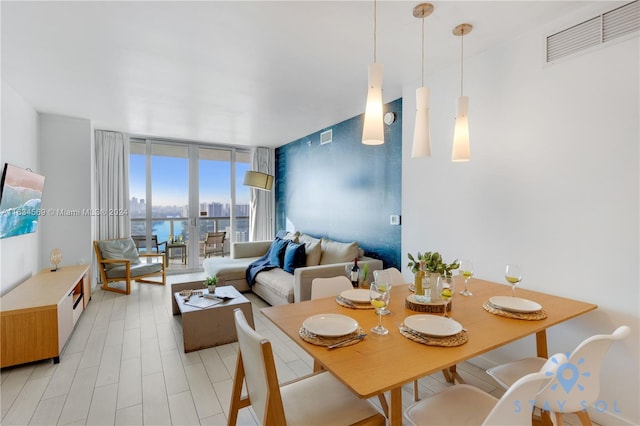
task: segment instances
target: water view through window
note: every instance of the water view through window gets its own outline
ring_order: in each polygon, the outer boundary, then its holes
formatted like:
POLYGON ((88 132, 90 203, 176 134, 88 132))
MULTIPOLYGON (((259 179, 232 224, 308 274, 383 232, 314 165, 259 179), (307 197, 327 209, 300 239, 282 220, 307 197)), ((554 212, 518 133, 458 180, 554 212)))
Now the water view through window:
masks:
POLYGON ((206 233, 224 231, 228 241, 247 241, 249 233, 249 188, 242 185, 244 174, 250 167, 250 152, 223 148, 190 146, 186 144, 150 143, 148 148, 145 141, 132 141, 130 156, 130 201, 131 235, 146 235, 147 227, 151 227, 151 235, 157 236, 157 242, 175 242, 176 246, 171 248, 167 255, 173 259, 175 250, 184 264, 187 256, 182 256, 182 250, 197 254, 188 256, 191 262, 202 261, 206 233))

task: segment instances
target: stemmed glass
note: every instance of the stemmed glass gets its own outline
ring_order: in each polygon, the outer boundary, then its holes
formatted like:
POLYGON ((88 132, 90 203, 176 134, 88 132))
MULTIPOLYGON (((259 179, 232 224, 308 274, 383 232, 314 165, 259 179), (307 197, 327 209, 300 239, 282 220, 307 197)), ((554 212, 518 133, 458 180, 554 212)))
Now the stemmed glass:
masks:
POLYGON ((474 272, 474 265, 469 259, 465 259, 460 261, 459 271, 460 275, 464 278, 464 290, 460 291, 460 294, 464 296, 472 296, 472 292, 468 291, 468 283, 469 279, 473 276, 474 272))
POLYGON ((515 297, 515 288, 522 280, 522 270, 520 266, 516 264, 507 264, 505 272, 505 277, 507 281, 511 286, 512 290, 512 296, 515 297))
POLYGON ((447 312, 448 305, 450 301, 455 294, 455 290, 456 284, 455 280, 453 276, 443 277, 441 276, 437 278, 440 282, 440 286, 439 284, 437 288, 441 288, 440 296, 445 302, 444 308, 443 317, 448 318, 450 317, 447 312))
POLYGON ((389 331, 381 324, 382 310, 388 305, 390 296, 389 291, 390 289, 388 285, 377 282, 373 282, 370 286, 370 301, 376 312, 379 318, 378 324, 370 330, 372 333, 380 335, 386 335, 389 331))
MULTIPOLYGON (((390 293, 392 285, 390 277, 388 271, 382 270, 377 270, 373 272, 375 282, 381 285, 386 286, 387 291, 390 297, 390 293)), ((386 306, 380 311, 381 315, 388 315, 392 313, 386 306)))

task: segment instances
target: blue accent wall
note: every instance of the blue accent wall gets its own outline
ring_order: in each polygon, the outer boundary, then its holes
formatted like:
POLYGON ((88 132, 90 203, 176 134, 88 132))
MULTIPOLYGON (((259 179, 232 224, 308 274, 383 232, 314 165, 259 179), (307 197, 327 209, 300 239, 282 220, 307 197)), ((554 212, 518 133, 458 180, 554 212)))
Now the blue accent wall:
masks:
POLYGON ((363 115, 352 118, 289 143, 276 149, 275 199, 276 203, 276 229, 297 230, 316 237, 324 237, 343 242, 357 241, 367 255, 383 260, 385 267, 395 266, 400 270, 401 258, 401 226, 390 224, 390 215, 401 215, 402 137, 402 98, 385 105, 385 112, 394 112, 397 120, 390 125, 385 125, 385 144, 376 146, 368 146, 361 143, 363 115), (331 143, 320 145, 320 133, 332 129, 333 139, 331 143))

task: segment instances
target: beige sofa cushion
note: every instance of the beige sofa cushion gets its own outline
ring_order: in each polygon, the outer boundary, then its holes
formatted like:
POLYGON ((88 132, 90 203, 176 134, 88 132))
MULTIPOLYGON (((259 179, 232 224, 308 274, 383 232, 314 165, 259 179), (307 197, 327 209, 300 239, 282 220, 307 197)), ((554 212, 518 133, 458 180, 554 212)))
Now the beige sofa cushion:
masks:
POLYGON ((324 265, 331 264, 349 262, 354 260, 359 255, 357 242, 345 243, 338 242, 323 238, 321 240, 321 249, 322 253, 320 261, 320 265, 324 265))
POLYGON ((307 234, 301 233, 298 236, 299 243, 300 242, 305 243, 309 242, 310 243, 318 242, 318 244, 321 240, 317 238, 311 236, 307 234))
POLYGON ((320 264, 321 254, 322 256, 321 247, 321 242, 318 240, 314 242, 305 242, 306 262, 306 266, 316 266, 320 264))
POLYGON ((289 232, 287 232, 285 236, 281 238, 284 240, 288 240, 292 241, 296 243, 299 243, 299 232, 297 231, 293 233, 289 232))
POLYGON ((288 301, 288 303, 293 303, 294 299, 294 275, 287 272, 279 268, 263 271, 262 271, 256 275, 256 281, 252 289, 256 293, 272 305, 279 304, 276 300, 279 299, 288 301), (270 296, 277 296, 275 297, 270 297, 269 293, 274 293, 270 296))

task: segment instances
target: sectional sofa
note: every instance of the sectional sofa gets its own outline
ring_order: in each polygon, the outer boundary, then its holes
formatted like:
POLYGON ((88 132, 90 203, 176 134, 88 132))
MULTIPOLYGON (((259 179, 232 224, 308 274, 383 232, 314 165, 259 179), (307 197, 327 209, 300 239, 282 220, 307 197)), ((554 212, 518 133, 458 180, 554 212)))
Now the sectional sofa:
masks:
POLYGON ((381 260, 364 256, 363 250, 359 248, 357 242, 344 243, 324 238, 318 238, 302 233, 281 233, 272 241, 239 242, 231 244, 231 258, 216 257, 203 260, 203 266, 208 276, 215 276, 227 285, 232 285, 241 292, 251 291, 271 305, 276 305, 310 300, 312 279, 345 275, 345 266, 353 264, 354 259, 358 258, 358 265, 369 264, 369 271, 384 269, 381 260), (260 259, 267 261, 268 256, 273 258, 273 250, 281 249, 282 240, 286 241, 283 257, 290 259, 295 257, 293 265, 290 263, 258 272, 253 283, 247 282, 247 269, 249 265, 260 259), (288 253, 287 249, 296 251, 295 255, 288 253), (303 259, 297 255, 304 251, 303 259))

